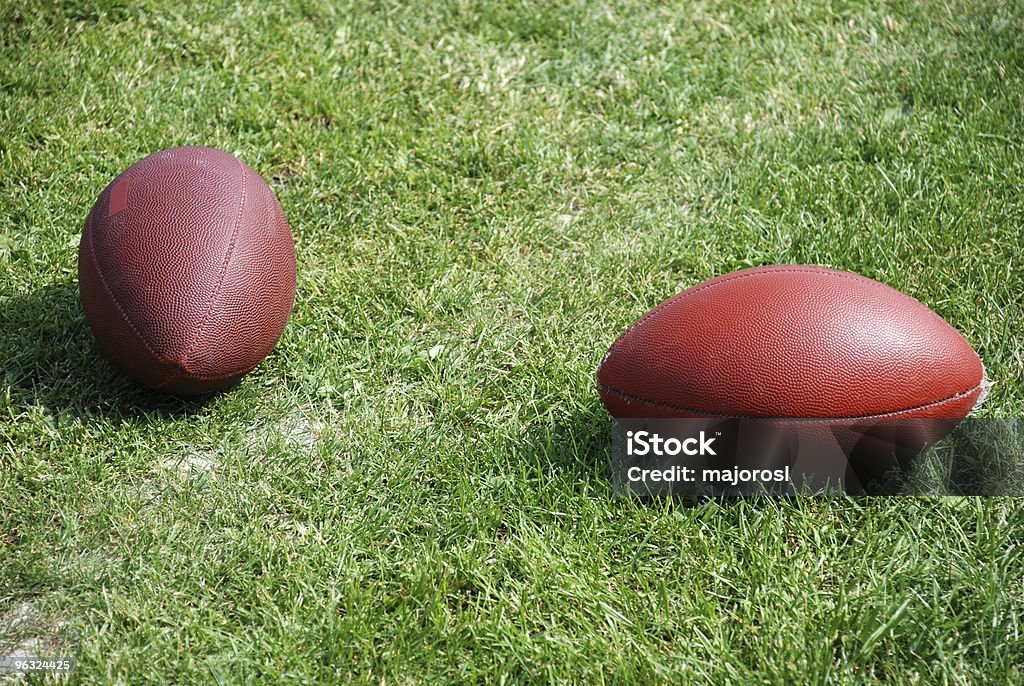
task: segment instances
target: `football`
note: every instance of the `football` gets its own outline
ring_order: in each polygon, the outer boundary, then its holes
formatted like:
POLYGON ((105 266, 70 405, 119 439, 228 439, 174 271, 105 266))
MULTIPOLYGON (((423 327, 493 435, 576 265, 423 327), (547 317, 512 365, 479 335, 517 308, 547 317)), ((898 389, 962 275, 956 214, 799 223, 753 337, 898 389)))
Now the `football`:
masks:
POLYGON ((211 392, 232 385, 261 362, 276 344, 290 316, 295 296, 296 260, 291 229, 272 190, 254 170, 227 152, 205 147, 179 147, 158 152, 133 164, 104 189, 88 214, 79 246, 79 285, 84 312, 102 352, 127 374, 148 387, 174 394, 191 395, 211 392))
POLYGON ((706 281, 674 296, 644 315, 614 342, 603 359, 598 374, 599 395, 612 415, 621 418, 812 418, 846 423, 877 419, 963 419, 980 399, 985 388, 983 363, 964 337, 926 305, 886 285, 852 273, 811 266, 783 265, 742 270, 706 281))

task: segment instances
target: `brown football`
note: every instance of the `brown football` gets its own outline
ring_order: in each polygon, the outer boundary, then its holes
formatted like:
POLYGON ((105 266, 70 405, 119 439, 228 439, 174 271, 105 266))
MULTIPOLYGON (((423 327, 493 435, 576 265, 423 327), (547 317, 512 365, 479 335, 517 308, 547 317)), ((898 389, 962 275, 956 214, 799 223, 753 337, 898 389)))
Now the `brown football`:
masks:
POLYGON ((742 270, 703 282, 673 297, 650 311, 623 333, 606 354, 598 374, 599 392, 614 417, 658 417, 811 418, 834 421, 888 417, 962 419, 977 403, 985 388, 983 363, 962 335, 924 304, 888 286, 856 274, 812 266, 782 265, 742 270))
POLYGON ((132 165, 104 189, 88 215, 79 248, 79 281, 83 309, 102 351, 129 376, 150 387, 175 394, 203 394, 231 385, 259 364, 276 344, 289 318, 295 297, 296 261, 291 229, 275 196, 260 175, 231 154, 205 147, 180 147, 157 152, 132 165))

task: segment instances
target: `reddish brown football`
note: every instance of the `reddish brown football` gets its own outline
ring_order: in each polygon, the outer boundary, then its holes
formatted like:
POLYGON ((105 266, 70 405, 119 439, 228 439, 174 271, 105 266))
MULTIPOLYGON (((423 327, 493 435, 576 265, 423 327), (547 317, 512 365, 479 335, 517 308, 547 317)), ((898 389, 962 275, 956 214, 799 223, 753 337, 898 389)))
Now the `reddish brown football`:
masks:
POLYGON ((174 394, 202 394, 231 385, 255 367, 275 346, 288 320, 295 297, 296 261, 292 233, 279 203, 265 181, 247 165, 228 153, 205 147, 178 147, 158 152, 130 166, 102 192, 87 217, 79 251, 79 280, 83 309, 102 351, 122 370, 145 385, 174 394))
POLYGON ((888 286, 851 273, 811 266, 773 266, 744 270, 714 278, 678 294, 647 313, 610 347, 598 373, 599 392, 610 413, 617 417, 731 417, 864 419, 889 417, 962 419, 974 406, 984 391, 984 370, 978 355, 958 331, 920 302, 888 286))

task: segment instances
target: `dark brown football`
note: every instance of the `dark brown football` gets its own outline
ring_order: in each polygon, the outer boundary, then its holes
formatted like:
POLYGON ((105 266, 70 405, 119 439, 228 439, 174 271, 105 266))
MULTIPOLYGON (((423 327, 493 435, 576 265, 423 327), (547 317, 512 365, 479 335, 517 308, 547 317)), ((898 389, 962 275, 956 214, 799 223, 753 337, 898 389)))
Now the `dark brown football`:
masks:
POLYGON ((130 166, 103 191, 87 216, 79 250, 79 280, 83 309, 102 351, 126 373, 149 387, 176 394, 202 394, 231 385, 255 367, 275 346, 288 320, 295 297, 296 261, 291 229, 273 192, 257 173, 231 154, 205 147, 178 147, 158 152, 130 166))

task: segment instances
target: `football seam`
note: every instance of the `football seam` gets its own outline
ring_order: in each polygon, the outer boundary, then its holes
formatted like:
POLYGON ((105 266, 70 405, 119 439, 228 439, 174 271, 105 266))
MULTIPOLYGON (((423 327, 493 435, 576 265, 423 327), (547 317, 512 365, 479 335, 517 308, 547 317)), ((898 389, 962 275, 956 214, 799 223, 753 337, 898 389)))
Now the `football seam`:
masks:
POLYGON ((177 372, 168 376, 159 383, 153 386, 154 389, 161 390, 174 381, 182 379, 187 379, 201 381, 211 381, 244 376, 257 367, 259 363, 245 369, 235 372, 220 374, 196 374, 179 368, 177 372))
POLYGON ((231 377, 241 372, 241 370, 221 376, 211 376, 197 375, 189 368, 188 359, 195 351, 199 344, 206 327, 209 322, 214 305, 220 293, 234 250, 247 197, 246 190, 246 174, 241 160, 236 160, 239 166, 240 180, 241 187, 239 207, 233 227, 232 234, 217 280, 209 298, 204 315, 192 338, 192 342, 181 356, 178 362, 179 368, 189 377, 199 379, 210 379, 231 377))
POLYGON ((157 353, 139 331, 120 303, 106 279, 95 252, 94 241, 93 212, 89 213, 87 220, 88 244, 88 252, 101 284, 123 320, 146 350, 156 362, 174 364, 174 362, 157 353))
POLYGON ((893 417, 935 407, 966 397, 983 388, 984 380, 971 388, 942 399, 909 408, 867 415, 836 417, 780 417, 749 415, 725 414, 693 409, 626 393, 598 381, 599 389, 618 396, 623 399, 675 411, 715 418, 724 418, 820 422, 862 420, 893 417))
MULTIPOLYGON (((714 282, 696 286, 670 298, 649 312, 624 331, 613 344, 612 348, 616 348, 626 336, 639 328, 650 319, 658 315, 665 309, 678 302, 705 290, 743 278, 749 278, 763 275, 767 273, 793 273, 816 274, 839 277, 857 281, 876 288, 880 287, 894 292, 937 317, 940 316, 922 302, 898 290, 876 281, 853 274, 824 267, 790 267, 786 268, 756 267, 714 282)), ((611 348, 606 357, 611 354, 611 348)))

